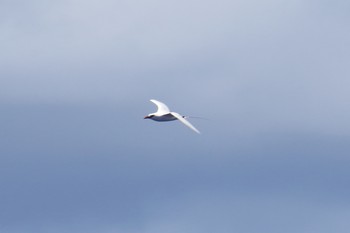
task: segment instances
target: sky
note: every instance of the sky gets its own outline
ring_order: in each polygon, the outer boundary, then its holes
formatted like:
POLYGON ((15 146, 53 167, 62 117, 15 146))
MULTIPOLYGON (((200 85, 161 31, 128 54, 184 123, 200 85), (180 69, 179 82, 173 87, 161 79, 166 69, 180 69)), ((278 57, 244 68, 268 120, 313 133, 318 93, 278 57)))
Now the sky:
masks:
POLYGON ((173 233, 177 232, 302 233, 349 232, 350 226, 350 123, 350 60, 349 1, 303 0, 232 1, 188 0, 167 1, 81 0, 43 1, 1 0, 0 8, 0 233, 7 233, 96 233, 173 233), (156 99, 166 103, 171 109, 184 115, 204 117, 188 119, 203 133, 199 136, 178 122, 161 123, 142 119, 157 108, 148 99, 156 99))

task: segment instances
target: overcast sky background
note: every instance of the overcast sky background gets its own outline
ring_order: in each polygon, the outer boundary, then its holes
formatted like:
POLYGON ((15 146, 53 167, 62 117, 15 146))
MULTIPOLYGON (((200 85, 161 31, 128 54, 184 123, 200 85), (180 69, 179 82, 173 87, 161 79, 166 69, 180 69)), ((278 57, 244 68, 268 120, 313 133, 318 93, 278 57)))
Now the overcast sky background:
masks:
POLYGON ((330 232, 347 233, 350 228, 350 90, 350 2, 343 0, 273 0, 261 1, 195 0, 145 1, 79 0, 45 1, 1 0, 0 8, 0 233, 11 233, 112 233, 238 232, 243 233, 326 233, 330 232), (142 119, 145 115, 156 110, 150 98, 166 102, 171 109, 185 115, 202 116, 210 120, 190 119, 203 134, 199 136, 178 122, 160 123, 142 119))

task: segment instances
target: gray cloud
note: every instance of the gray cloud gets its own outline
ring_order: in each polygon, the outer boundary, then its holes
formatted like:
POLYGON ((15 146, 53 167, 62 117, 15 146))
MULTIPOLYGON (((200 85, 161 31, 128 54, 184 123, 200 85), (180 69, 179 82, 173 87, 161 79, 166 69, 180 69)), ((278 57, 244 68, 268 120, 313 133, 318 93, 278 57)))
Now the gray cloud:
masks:
POLYGON ((50 4, 39 1, 33 4, 25 5, 7 3, 3 9, 13 9, 13 14, 4 14, 2 27, 5 32, 2 60, 4 64, 1 95, 2 102, 31 102, 96 103, 107 102, 115 104, 132 99, 161 98, 181 103, 190 99, 200 107, 200 111, 209 114, 205 109, 208 104, 224 108, 228 115, 236 114, 235 110, 252 114, 262 114, 274 124, 282 119, 290 119, 293 129, 297 123, 312 129, 331 124, 328 118, 339 118, 339 125, 329 125, 326 130, 340 131, 350 114, 346 107, 349 65, 348 31, 343 17, 335 14, 336 7, 330 9, 326 18, 327 4, 295 1, 289 3, 272 1, 262 3, 222 1, 218 3, 210 2, 171 2, 167 3, 121 2, 104 1, 100 3, 73 1, 50 4))
POLYGON ((33 1, 29 3, 21 1, 1 2, 0 28, 3 33, 1 39, 0 132, 0 186, 0 231, 13 233, 18 232, 216 232, 260 232, 263 228, 270 232, 327 232, 348 230, 349 206, 348 174, 349 134, 349 48, 348 16, 345 12, 348 2, 304 1, 166 1, 76 1, 59 2, 33 1), (149 98, 159 99, 183 114, 206 117, 211 120, 190 120, 204 133, 199 138, 179 123, 159 124, 141 118, 155 109, 149 98))
POLYGON ((80 232, 110 231, 141 232, 175 231, 187 228, 191 232, 219 230, 227 232, 231 229, 247 232, 260 232, 262 227, 275 232, 281 230, 306 232, 311 228, 326 232, 319 227, 320 221, 327 226, 346 226, 348 213, 347 201, 349 194, 347 160, 349 146, 347 138, 324 135, 273 133, 261 135, 219 134, 214 130, 194 139, 192 132, 178 124, 142 124, 136 118, 134 127, 125 121, 115 121, 120 110, 102 107, 98 108, 43 106, 3 108, 2 125, 3 132, 1 154, 1 207, 1 225, 6 232, 38 232, 57 231, 80 232), (330 208, 334 214, 329 218, 330 208), (280 223, 275 225, 276 217, 280 223))

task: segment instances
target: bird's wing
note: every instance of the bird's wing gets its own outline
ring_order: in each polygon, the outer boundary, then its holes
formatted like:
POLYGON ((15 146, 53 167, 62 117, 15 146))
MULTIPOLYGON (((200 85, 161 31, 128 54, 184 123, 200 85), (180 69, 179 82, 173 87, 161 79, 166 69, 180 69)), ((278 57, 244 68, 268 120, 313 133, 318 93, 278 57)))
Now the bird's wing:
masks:
POLYGON ((172 112, 170 113, 184 124, 197 133, 200 134, 200 131, 199 131, 188 121, 182 116, 179 114, 175 112, 172 112))
POLYGON ((160 114, 166 114, 170 113, 170 111, 168 107, 163 103, 159 101, 152 99, 150 101, 157 105, 158 108, 157 113, 160 114))

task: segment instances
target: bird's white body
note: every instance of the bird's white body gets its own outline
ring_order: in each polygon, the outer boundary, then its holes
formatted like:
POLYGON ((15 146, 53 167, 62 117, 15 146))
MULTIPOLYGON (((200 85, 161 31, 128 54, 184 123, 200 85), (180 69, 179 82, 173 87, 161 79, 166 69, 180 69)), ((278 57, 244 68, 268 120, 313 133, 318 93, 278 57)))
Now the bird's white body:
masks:
POLYGON ((200 133, 190 122, 185 119, 185 117, 175 112, 171 112, 167 106, 163 103, 159 101, 152 99, 150 101, 157 105, 158 109, 157 112, 148 114, 145 118, 146 119, 152 119, 152 120, 161 122, 168 121, 179 120, 184 124, 197 133, 200 134, 200 133))

